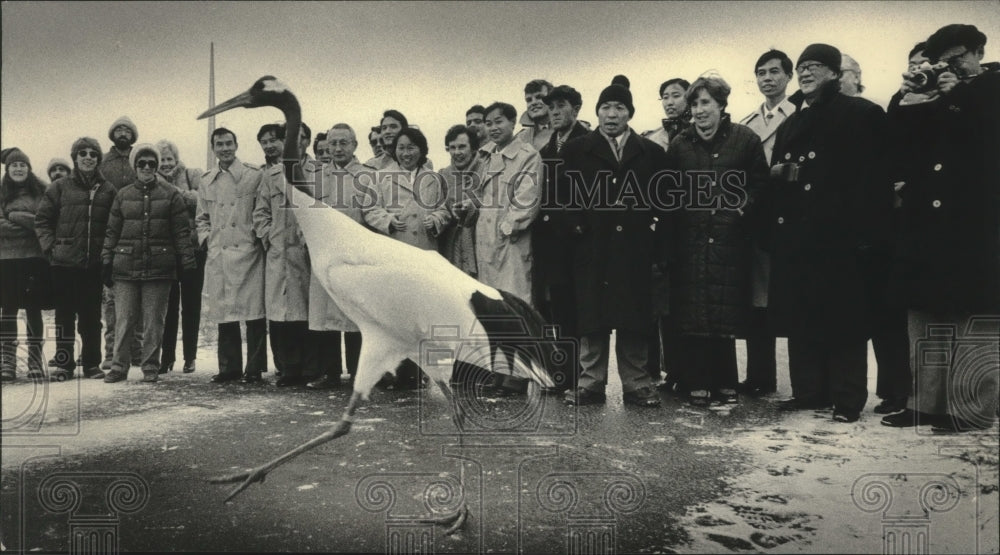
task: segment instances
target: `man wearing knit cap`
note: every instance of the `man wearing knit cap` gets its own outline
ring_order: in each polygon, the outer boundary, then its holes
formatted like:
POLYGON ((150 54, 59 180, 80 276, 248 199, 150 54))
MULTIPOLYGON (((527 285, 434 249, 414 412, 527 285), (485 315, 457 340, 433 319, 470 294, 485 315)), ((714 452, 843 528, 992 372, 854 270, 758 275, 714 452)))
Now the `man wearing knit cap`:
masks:
POLYGON ((634 132, 628 125, 635 111, 630 90, 620 84, 613 84, 602 90, 597 104, 598 128, 565 144, 561 152, 563 163, 555 176, 559 198, 569 198, 568 205, 561 219, 565 232, 576 236, 573 248, 577 329, 580 339, 580 363, 582 371, 576 388, 566 392, 565 402, 576 405, 599 404, 605 401, 611 329, 616 330, 616 354, 625 403, 645 407, 659 406, 660 399, 646 370, 650 335, 654 322, 651 305, 651 269, 657 252, 652 229, 655 214, 663 218, 667 213, 653 209, 658 200, 668 197, 656 190, 659 181, 655 175, 666 167, 666 153, 660 146, 634 132))
POLYGON ((833 405, 835 422, 855 422, 867 400, 868 284, 865 279, 869 268, 887 256, 892 193, 884 166, 886 121, 883 109, 868 100, 840 94, 841 52, 827 44, 811 44, 801 53, 796 66, 800 90, 788 99, 798 108, 777 130, 772 157, 772 182, 764 198, 763 223, 769 231, 768 246, 772 257, 768 299, 769 315, 778 335, 788 337, 789 367, 794 397, 782 403, 782 410, 818 409, 833 405))
POLYGON ((884 417, 881 424, 898 427, 932 424, 934 430, 950 432, 988 430, 995 425, 998 404, 1000 310, 1000 170, 1000 63, 982 63, 987 36, 971 24, 948 24, 929 36, 922 51, 931 63, 946 64, 931 87, 914 81, 918 68, 912 68, 888 109, 895 149, 892 180, 902 199, 902 217, 890 290, 898 294, 907 310, 911 363, 916 382, 905 411, 884 417), (927 101, 907 104, 902 95, 919 90, 927 101), (931 344, 935 353, 954 353, 953 357, 929 357, 931 344))
POLYGON ((72 173, 53 182, 45 192, 35 217, 35 229, 42 251, 50 260, 55 298, 56 351, 55 368, 50 370, 50 377, 57 382, 72 378, 76 365, 75 338, 78 321, 85 378, 103 378, 104 374, 99 367, 101 359, 100 345, 101 253, 111 206, 117 192, 97 169, 102 157, 99 144, 94 138, 84 137, 74 142, 71 151, 74 168, 72 173))
POLYGON ((68 175, 73 171, 70 163, 64 159, 60 158, 52 158, 48 164, 47 168, 47 172, 50 182, 54 182, 60 178, 68 175))
MULTIPOLYGON (((109 128, 108 137, 113 144, 104 157, 99 169, 104 178, 118 191, 137 180, 136 172, 129 162, 132 149, 138 138, 137 127, 128 116, 121 116, 109 128)), ((114 294, 114 289, 106 286, 103 291, 103 315, 105 326, 105 359, 101 367, 105 370, 110 369, 114 350, 116 314, 114 294)), ((137 329, 135 342, 131 351, 137 354, 141 352, 140 340, 142 331, 137 329)), ((134 361, 138 364, 139 360, 134 361)))

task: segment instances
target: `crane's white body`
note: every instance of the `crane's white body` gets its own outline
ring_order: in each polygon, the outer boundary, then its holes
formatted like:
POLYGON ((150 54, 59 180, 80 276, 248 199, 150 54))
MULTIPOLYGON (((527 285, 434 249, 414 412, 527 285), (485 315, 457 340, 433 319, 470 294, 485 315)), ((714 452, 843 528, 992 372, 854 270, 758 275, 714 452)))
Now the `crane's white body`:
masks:
MULTIPOLYGON (((318 202, 302 191, 288 186, 292 193, 292 209, 308 245, 312 270, 329 295, 362 332, 363 342, 354 388, 365 398, 384 373, 393 371, 403 359, 409 358, 419 364, 422 345, 424 352, 458 350, 455 357, 483 365, 484 350, 469 347, 476 344, 485 346, 486 332, 473 311, 470 299, 476 290, 496 301, 502 298, 497 290, 474 279, 457 268, 436 252, 422 250, 369 230, 340 212, 318 202), (447 328, 457 331, 458 336, 445 336, 436 346, 435 329, 447 328)), ((546 373, 525 360, 526 365, 536 367, 519 371, 525 377, 535 377, 546 373)), ((452 368, 446 365, 441 367, 448 375, 431 375, 432 379, 448 381, 452 368)), ((432 373, 435 368, 425 367, 425 372, 432 373)))

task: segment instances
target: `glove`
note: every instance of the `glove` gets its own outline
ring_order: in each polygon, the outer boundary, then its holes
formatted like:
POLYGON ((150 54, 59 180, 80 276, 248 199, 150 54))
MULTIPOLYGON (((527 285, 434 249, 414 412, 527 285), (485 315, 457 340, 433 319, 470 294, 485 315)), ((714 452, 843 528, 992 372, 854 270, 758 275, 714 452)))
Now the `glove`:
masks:
POLYGON ((113 277, 113 267, 111 263, 106 263, 102 265, 101 276, 103 284, 108 287, 112 287, 114 282, 113 277))

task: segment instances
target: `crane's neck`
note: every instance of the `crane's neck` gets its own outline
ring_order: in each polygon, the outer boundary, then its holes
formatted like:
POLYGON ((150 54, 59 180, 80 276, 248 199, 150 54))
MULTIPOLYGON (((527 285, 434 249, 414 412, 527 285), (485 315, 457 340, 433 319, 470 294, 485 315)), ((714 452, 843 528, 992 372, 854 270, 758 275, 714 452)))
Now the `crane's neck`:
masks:
POLYGON ((286 127, 283 156, 284 170, 287 182, 296 188, 314 198, 315 194, 311 183, 306 182, 301 164, 302 156, 299 139, 302 119, 300 106, 295 96, 288 92, 288 101, 281 108, 286 120, 286 127))

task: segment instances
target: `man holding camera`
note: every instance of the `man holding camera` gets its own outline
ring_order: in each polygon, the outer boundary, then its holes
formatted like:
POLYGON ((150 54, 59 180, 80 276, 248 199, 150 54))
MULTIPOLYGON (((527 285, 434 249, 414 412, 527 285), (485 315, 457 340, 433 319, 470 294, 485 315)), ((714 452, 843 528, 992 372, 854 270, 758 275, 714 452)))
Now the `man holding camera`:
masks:
POLYGON ((917 384, 905 411, 882 418, 883 425, 897 427, 931 424, 936 431, 967 431, 991 428, 997 414, 1000 347, 1000 156, 1000 63, 982 64, 986 36, 973 25, 951 24, 937 30, 922 48, 929 63, 910 68, 899 91, 890 104, 890 123, 895 144, 893 178, 901 202, 902 226, 894 266, 894 291, 908 311, 911 358, 917 384), (931 344, 934 348, 934 357, 923 356, 931 344))
POLYGON ((867 307, 864 274, 868 259, 886 254, 892 191, 881 156, 886 147, 884 110, 870 101, 840 94, 841 52, 828 44, 812 44, 803 51, 796 65, 800 90, 788 99, 798 108, 777 130, 772 159, 772 180, 764 198, 764 228, 770 232, 763 239, 770 250, 772 267, 769 288, 769 311, 778 336, 788 336, 789 366, 794 398, 782 402, 782 410, 820 409, 833 405, 835 422, 855 422, 867 399, 867 307))

